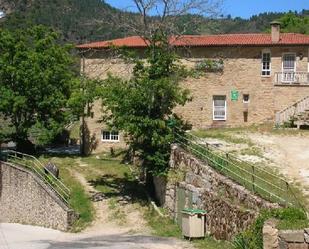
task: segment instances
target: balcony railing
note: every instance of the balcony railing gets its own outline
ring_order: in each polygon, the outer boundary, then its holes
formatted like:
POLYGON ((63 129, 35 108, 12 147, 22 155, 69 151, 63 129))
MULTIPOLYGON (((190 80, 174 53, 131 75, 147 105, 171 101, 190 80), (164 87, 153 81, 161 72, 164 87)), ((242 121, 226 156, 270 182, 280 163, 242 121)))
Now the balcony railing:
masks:
POLYGON ((276 72, 275 75, 275 85, 309 85, 309 73, 307 72, 276 72))

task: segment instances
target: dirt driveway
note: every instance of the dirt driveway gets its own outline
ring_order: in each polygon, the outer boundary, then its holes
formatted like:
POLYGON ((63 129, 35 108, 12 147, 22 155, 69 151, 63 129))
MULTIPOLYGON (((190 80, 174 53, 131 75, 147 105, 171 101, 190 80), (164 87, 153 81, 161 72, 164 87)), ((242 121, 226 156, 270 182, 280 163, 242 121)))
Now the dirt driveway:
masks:
POLYGON ((291 181, 295 181, 303 186, 305 194, 309 194, 309 136, 284 136, 265 134, 266 135, 256 134, 248 134, 248 137, 255 143, 262 148, 263 152, 263 156, 268 159, 271 163, 271 165, 279 169, 279 171, 289 178, 291 181))
POLYGON ((203 141, 204 140, 209 143, 214 144, 219 148, 227 152, 234 153, 240 158, 250 163, 262 165, 276 169, 287 178, 290 182, 295 183, 301 187, 305 195, 309 195, 309 132, 302 133, 295 131, 288 131, 287 134, 282 131, 264 132, 253 132, 245 129, 233 131, 233 130, 209 132, 209 134, 204 135, 203 141))

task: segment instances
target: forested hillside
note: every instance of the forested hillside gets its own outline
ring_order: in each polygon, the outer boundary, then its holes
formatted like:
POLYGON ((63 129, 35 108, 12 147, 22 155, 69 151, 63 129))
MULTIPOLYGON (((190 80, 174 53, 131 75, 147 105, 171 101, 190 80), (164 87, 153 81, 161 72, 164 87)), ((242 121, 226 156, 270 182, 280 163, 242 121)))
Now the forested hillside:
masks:
MULTIPOLYGON (((75 43, 80 43, 90 41, 110 39, 124 36, 132 34, 130 30, 119 25, 118 21, 120 18, 136 18, 135 14, 122 11, 112 7, 103 1, 99 0, 0 0, 0 9, 5 11, 6 17, 1 19, 1 25, 8 28, 25 27, 35 24, 43 24, 52 27, 61 33, 65 41, 69 41, 75 43)), ((274 20, 281 20, 284 32, 292 32, 309 33, 309 10, 304 10, 299 13, 292 12, 288 13, 276 13, 270 12, 252 16, 249 20, 237 17, 233 19, 231 16, 221 17, 217 19, 206 19, 201 16, 198 17, 201 23, 199 26, 193 25, 187 25, 186 34, 205 34, 266 32, 269 28, 269 23, 274 20)), ((189 15, 178 17, 178 26, 190 23, 193 17, 189 15)))
POLYGON ((134 14, 122 12, 99 0, 52 0, 5 0, 0 3, 0 9, 7 10, 8 13, 1 24, 8 28, 14 28, 19 27, 23 28, 33 24, 41 24, 52 27, 61 33, 66 41, 77 42, 82 42, 88 40, 93 40, 108 39, 122 36, 127 34, 126 30, 122 30, 114 22, 116 15, 125 15, 134 16, 134 14))

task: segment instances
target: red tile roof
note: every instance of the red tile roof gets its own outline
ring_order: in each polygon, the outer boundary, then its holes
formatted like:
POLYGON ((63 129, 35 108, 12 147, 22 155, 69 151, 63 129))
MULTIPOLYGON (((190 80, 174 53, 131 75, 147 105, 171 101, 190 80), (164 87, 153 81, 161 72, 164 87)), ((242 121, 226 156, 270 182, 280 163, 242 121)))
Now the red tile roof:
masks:
MULTIPOLYGON (((174 37, 170 39, 170 43, 174 46, 180 47, 185 46, 196 47, 219 46, 263 46, 286 45, 309 45, 309 35, 298 34, 292 33, 281 33, 280 36, 280 41, 277 43, 272 43, 270 34, 235 34, 213 35, 184 35, 176 38, 174 37)), ((139 36, 130 36, 132 37, 127 37, 113 40, 96 42, 86 44, 78 45, 77 48, 82 49, 98 49, 107 48, 112 46, 121 47, 142 48, 147 46, 147 42, 139 36)))

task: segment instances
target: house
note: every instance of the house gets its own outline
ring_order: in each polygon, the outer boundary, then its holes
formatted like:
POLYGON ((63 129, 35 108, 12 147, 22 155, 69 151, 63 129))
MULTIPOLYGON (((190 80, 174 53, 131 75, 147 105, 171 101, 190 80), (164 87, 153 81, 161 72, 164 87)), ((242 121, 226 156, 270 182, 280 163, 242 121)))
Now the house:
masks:
MULTIPOLYGON (((299 126, 307 123, 309 106, 309 35, 290 33, 280 33, 280 26, 279 22, 272 22, 270 34, 238 34, 182 36, 177 39, 170 39, 171 45, 175 46, 181 55, 182 61, 186 66, 200 68, 208 72, 201 77, 187 79, 182 82, 182 86, 190 90, 193 100, 182 107, 177 107, 175 111, 192 124, 194 129, 203 129, 211 127, 229 127, 244 126, 266 122, 273 122, 281 125, 292 118, 299 117, 299 126), (208 68, 209 62, 216 67, 208 68)), ((114 73, 121 77, 129 77, 132 71, 132 66, 117 58, 112 56, 111 45, 120 47, 124 46, 141 54, 147 45, 143 39, 135 36, 107 41, 90 43, 77 46, 82 55, 81 71, 89 77, 105 78, 108 72, 114 73)), ((98 121, 101 117, 101 110, 100 103, 96 102, 94 106, 92 117, 86 119, 86 125, 89 132, 92 149, 97 152, 111 148, 123 147, 124 143, 123 137, 116 131, 109 131, 98 121)))

